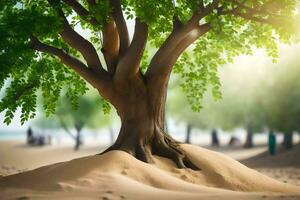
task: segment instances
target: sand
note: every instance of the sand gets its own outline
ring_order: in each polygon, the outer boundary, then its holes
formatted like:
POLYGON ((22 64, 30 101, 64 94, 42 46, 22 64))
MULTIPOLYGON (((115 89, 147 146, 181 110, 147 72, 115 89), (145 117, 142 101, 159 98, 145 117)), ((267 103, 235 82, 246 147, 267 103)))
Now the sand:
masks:
POLYGON ((0 178, 0 189, 1 199, 101 199, 105 200, 112 199, 130 199, 134 200, 147 199, 205 199, 212 200, 221 198, 225 200, 256 199, 300 199, 300 187, 295 186, 277 181, 262 174, 243 165, 231 158, 222 154, 199 147, 191 145, 182 145, 182 147, 187 153, 194 164, 201 168, 200 172, 187 169, 177 169, 172 161, 161 157, 156 156, 154 165, 141 162, 125 152, 119 151, 112 151, 106 154, 89 156, 68 161, 45 166, 37 169, 0 178))
POLYGON ((269 155, 268 150, 246 159, 242 159, 241 162, 249 167, 254 168, 258 171, 269 176, 270 176, 283 182, 287 182, 295 184, 300 185, 300 161, 299 157, 300 151, 300 144, 296 144, 292 149, 288 150, 284 150, 279 147, 277 154, 273 156, 269 155))
POLYGON ((300 151, 300 144, 296 144, 293 148, 289 150, 285 150, 278 148, 278 153, 274 156, 270 156, 268 152, 266 151, 263 152, 257 155, 247 159, 242 160, 243 163, 249 166, 254 167, 267 167, 271 168, 286 167, 296 167, 300 168, 300 161, 299 157, 300 151))
POLYGON ((102 151, 106 148, 105 146, 101 147, 97 146, 85 146, 83 145, 80 151, 74 151, 72 145, 58 145, 38 147, 38 146, 35 147, 26 145, 23 141, 17 140, 5 140, 0 142, 0 175, 9 175, 14 173, 26 171, 39 167, 59 162, 66 161, 76 158, 96 154, 102 151))

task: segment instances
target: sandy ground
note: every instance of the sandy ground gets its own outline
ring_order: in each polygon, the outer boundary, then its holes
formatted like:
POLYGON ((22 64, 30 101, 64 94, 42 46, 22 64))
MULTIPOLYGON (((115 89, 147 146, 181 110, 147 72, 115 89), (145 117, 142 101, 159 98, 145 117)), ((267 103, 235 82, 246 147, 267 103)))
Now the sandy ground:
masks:
POLYGON ((245 158, 239 159, 242 163, 250 167, 255 169, 260 172, 281 181, 295 184, 300 185, 300 148, 300 144, 296 144, 293 149, 289 150, 285 150, 278 148, 278 153, 274 156, 270 156, 267 151, 262 151, 256 155, 245 158))
MULTIPOLYGON (((80 152, 74 152, 72 147, 28 147, 19 142, 14 141, 6 142, 0 141, 0 174, 6 177, 0 178, 0 199, 24 199, 101 199, 105 200, 116 199, 206 199, 210 200, 222 198, 225 200, 254 199, 300 199, 300 188, 284 183, 279 182, 250 169, 230 158, 230 157, 244 161, 257 157, 263 159, 261 155, 267 148, 259 147, 252 149, 244 150, 225 148, 217 148, 228 156, 199 147, 187 145, 183 145, 191 160, 202 169, 196 172, 188 169, 178 169, 169 160, 159 157, 155 158, 155 165, 146 164, 135 159, 131 156, 123 152, 116 151, 100 156, 89 156, 67 162, 62 162, 81 157, 98 153, 106 147, 84 147, 80 152), (48 166, 31 171, 27 171, 44 165, 48 166), (27 172, 9 176, 6 175, 17 173, 23 171, 27 172), (63 163, 48 165, 57 162, 63 163)), ((259 165, 255 166, 255 162, 252 159, 252 167, 269 176, 285 182, 299 185, 300 170, 298 166, 280 166, 270 165, 266 167, 259 165)))
POLYGON ((30 170, 36 168, 47 165, 59 162, 67 161, 73 159, 85 156, 97 154, 105 149, 105 146, 101 147, 97 146, 84 146, 78 151, 74 151, 72 146, 62 146, 64 145, 38 147, 28 146, 22 141, 16 141, 9 140, 5 141, 0 141, 0 175, 7 175, 12 174, 18 172, 30 170))
MULTIPOLYGON (((62 146, 58 145, 56 146, 52 146, 36 147, 28 146, 22 141, 11 141, 13 140, 1 141, 0 139, 0 175, 7 175, 15 173, 29 170, 37 168, 43 166, 56 163, 70 160, 82 157, 96 154, 104 150, 107 146, 83 146, 78 152, 73 150, 72 146, 62 146)), ((245 149, 238 147, 226 147, 212 148, 208 146, 204 148, 206 148, 223 153, 237 160, 241 160, 250 158, 254 156, 258 155, 266 150, 266 147, 262 146, 257 147, 252 149, 245 149)))

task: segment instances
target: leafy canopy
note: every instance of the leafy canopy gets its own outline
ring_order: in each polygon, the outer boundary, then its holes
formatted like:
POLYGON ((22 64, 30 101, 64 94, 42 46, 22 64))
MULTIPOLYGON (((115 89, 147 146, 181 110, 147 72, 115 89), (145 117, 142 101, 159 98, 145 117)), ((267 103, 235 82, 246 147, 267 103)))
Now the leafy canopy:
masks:
MULTIPOLYGON (((56 57, 33 50, 30 41, 32 35, 38 38, 43 43, 62 49, 70 55, 82 59, 80 54, 65 43, 59 34, 62 28, 62 21, 54 8, 50 6, 47 0, 8 0, 0 2, 0 88, 5 87, 5 94, 0 103, 0 112, 5 111, 5 123, 10 123, 17 108, 21 107, 22 112, 21 123, 35 116, 36 109, 37 93, 41 93, 43 98, 43 104, 47 115, 55 112, 55 108, 62 91, 65 90, 73 105, 75 106, 79 96, 83 95, 87 89, 85 82, 73 71, 63 64, 56 57)), ((198 23, 203 24, 209 22, 212 29, 196 41, 180 58, 175 65, 174 72, 182 77, 182 88, 194 110, 199 110, 201 106, 201 100, 207 88, 211 85, 213 96, 217 99, 221 98, 220 88, 221 84, 217 74, 218 66, 232 61, 233 57, 242 54, 251 54, 253 47, 265 48, 270 56, 276 59, 277 53, 277 40, 288 42, 290 38, 291 20, 295 13, 296 0, 220 0, 217 7, 198 23), (250 12, 250 17, 242 17, 250 12), (235 14, 229 13, 234 10, 235 14)), ((172 30, 174 14, 183 23, 187 22, 193 14, 202 4, 209 5, 213 0, 173 0, 122 0, 122 9, 128 19, 137 17, 149 26, 148 46, 159 48, 172 30)), ((99 51, 102 45, 101 31, 109 19, 111 12, 108 0, 95 0, 96 4, 92 6, 85 0, 80 0, 79 3, 89 11, 89 15, 80 18, 64 1, 59 1, 63 11, 73 27, 78 30, 84 30, 84 37, 93 43, 99 51), (98 23, 93 25, 89 22, 92 17, 96 19, 98 23)), ((141 68, 145 71, 152 55, 146 49, 144 53, 141 68)), ((107 104, 103 104, 104 108, 108 108, 107 104)))

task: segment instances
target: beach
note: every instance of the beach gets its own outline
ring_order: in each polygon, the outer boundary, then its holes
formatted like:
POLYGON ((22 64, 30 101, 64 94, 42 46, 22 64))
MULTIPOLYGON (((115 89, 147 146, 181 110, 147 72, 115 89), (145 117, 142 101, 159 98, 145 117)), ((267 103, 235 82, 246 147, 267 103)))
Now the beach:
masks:
POLYGON ((212 148, 212 150, 219 150, 222 154, 194 145, 183 145, 184 150, 189 153, 190 159, 200 167, 201 171, 195 171, 188 169, 177 169, 172 161, 155 155, 155 165, 141 162, 124 152, 118 151, 113 151, 103 155, 96 155, 107 147, 105 146, 85 146, 79 151, 74 151, 72 145, 61 145, 38 147, 32 147, 25 145, 23 141, 9 140, 0 142, 0 193, 3 199, 99 199, 107 200, 122 199, 138 200, 143 199, 205 199, 212 200, 222 198, 226 200, 253 199, 286 199, 295 200, 299 198, 300 178, 300 166, 269 166, 255 165, 253 158, 262 156, 266 150, 266 146, 261 146, 251 149, 230 148, 226 147, 212 148), (233 159, 234 158, 246 163, 252 159, 250 166, 256 170, 250 169, 233 159))

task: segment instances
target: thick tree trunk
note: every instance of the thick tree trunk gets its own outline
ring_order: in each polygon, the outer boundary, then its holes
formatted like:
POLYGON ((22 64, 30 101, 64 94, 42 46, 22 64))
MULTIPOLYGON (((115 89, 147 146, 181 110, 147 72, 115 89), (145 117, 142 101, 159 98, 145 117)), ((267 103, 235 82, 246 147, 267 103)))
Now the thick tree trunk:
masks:
POLYGON ((253 141, 253 133, 251 129, 252 128, 248 128, 247 133, 246 140, 244 144, 244 148, 252 148, 254 146, 253 141))
POLYGON ((117 110, 117 112, 121 120, 121 128, 118 136, 114 144, 103 153, 112 150, 122 150, 127 152, 142 161, 149 163, 153 163, 153 154, 169 158, 174 161, 179 168, 183 168, 188 167, 194 169, 199 169, 193 165, 185 155, 184 151, 180 148, 179 143, 166 134, 164 130, 164 118, 165 92, 155 97, 151 95, 154 88, 147 88, 144 84, 143 80, 134 80, 134 84, 129 84, 129 87, 123 89, 116 98, 111 101, 117 110))
POLYGON ((291 149, 293 146, 293 132, 286 132, 288 133, 284 133, 283 147, 286 149, 291 149))
POLYGON ((186 134, 186 138, 185 142, 188 143, 192 142, 191 141, 191 132, 192 128, 191 124, 187 124, 186 134))

